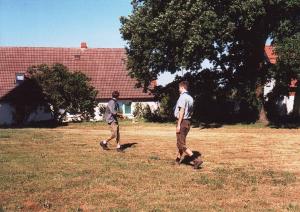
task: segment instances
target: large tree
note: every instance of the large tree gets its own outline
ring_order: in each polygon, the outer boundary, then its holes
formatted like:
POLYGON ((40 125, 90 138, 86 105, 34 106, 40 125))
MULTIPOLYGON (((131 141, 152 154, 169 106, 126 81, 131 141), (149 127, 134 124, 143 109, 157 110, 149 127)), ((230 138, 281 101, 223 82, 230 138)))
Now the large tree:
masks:
POLYGON ((74 114, 80 114, 83 118, 87 119, 94 116, 94 109, 96 105, 96 98, 97 92, 94 87, 89 84, 90 79, 86 75, 81 72, 72 72, 68 70, 68 68, 61 64, 54 64, 53 66, 43 65, 33 66, 28 69, 30 80, 34 82, 39 86, 43 96, 44 96, 44 101, 49 104, 51 110, 54 116, 54 119, 60 122, 64 119, 67 113, 74 114))
POLYGON ((268 66, 265 62, 264 47, 267 40, 281 41, 299 30, 300 0, 132 0, 133 10, 131 15, 121 18, 121 32, 128 45, 127 50, 128 60, 127 64, 131 76, 137 78, 141 86, 148 87, 151 81, 156 79, 159 74, 166 71, 173 73, 180 70, 197 71, 201 70, 201 65, 204 59, 209 59, 213 65, 212 71, 222 72, 226 78, 219 83, 226 83, 236 88, 240 96, 246 96, 249 100, 257 103, 260 109, 259 117, 260 121, 266 122, 266 117, 263 105, 263 86, 268 79, 268 66))

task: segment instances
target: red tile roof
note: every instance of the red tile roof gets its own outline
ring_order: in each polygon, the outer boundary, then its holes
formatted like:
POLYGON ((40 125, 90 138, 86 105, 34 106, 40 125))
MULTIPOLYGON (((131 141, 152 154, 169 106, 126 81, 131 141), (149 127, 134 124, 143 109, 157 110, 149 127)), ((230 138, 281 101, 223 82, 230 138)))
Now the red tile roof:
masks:
POLYGON ((267 57, 267 59, 268 59, 270 63, 275 64, 276 62, 277 56, 274 51, 272 46, 267 46, 266 44, 265 49, 265 53, 267 57))
POLYGON ((136 81, 128 76, 127 73, 125 61, 126 57, 125 50, 121 48, 57 48, 35 47, 0 47, 0 97, 4 96, 4 95, 15 87, 15 83, 16 73, 25 73, 28 68, 33 65, 46 64, 51 65, 55 63, 59 63, 63 64, 73 71, 81 71, 91 78, 91 83, 98 91, 98 99, 106 99, 111 98, 111 94, 113 90, 119 90, 121 99, 152 99, 153 96, 143 92, 141 88, 135 88, 136 81))
MULTIPOLYGON (((277 59, 277 55, 276 55, 272 46, 265 46, 265 53, 270 63, 275 64, 277 59)), ((291 81, 290 86, 289 84, 290 89, 296 88, 297 86, 297 84, 298 80, 296 79, 291 79, 291 81)), ((295 96, 296 91, 290 91, 289 94, 289 96, 295 96)))

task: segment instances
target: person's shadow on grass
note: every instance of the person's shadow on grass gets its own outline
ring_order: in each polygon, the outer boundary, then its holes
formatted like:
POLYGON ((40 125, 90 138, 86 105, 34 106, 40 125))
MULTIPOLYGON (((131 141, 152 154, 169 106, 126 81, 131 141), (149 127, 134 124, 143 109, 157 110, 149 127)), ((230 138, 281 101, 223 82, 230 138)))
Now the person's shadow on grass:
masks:
POLYGON ((135 143, 126 143, 121 145, 121 149, 123 150, 134 147, 137 143, 138 145, 138 143, 133 142, 135 143))
POLYGON ((191 151, 193 152, 193 156, 191 157, 187 155, 185 155, 181 162, 181 164, 183 164, 193 166, 193 164, 191 162, 196 158, 201 157, 201 153, 198 151, 191 151))

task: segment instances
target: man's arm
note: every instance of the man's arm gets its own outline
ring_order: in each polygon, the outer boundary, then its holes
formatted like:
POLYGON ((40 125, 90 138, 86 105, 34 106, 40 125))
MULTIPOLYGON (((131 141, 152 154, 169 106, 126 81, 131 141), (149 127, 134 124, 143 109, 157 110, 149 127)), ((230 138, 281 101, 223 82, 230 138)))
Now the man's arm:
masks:
POLYGON ((117 116, 123 119, 125 119, 127 117, 121 113, 117 112, 116 115, 117 116))
POLYGON ((184 107, 180 107, 179 110, 179 115, 176 129, 176 133, 180 133, 180 126, 184 116, 185 110, 185 108, 184 107))

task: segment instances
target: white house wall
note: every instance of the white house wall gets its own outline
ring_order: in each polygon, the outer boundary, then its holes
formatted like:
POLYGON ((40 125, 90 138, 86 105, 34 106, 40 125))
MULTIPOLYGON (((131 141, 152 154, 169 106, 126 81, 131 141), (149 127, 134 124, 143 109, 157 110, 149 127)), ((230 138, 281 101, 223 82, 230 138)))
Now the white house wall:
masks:
POLYGON ((275 86, 275 82, 276 82, 273 78, 272 80, 265 84, 264 89, 264 97, 268 97, 266 96, 273 90, 275 86))
MULTIPOLYGON (((10 104, 6 103, 0 103, 0 125, 10 125, 14 123, 13 116, 15 110, 10 104)), ((28 122, 34 122, 51 120, 53 117, 51 113, 45 111, 43 107, 39 107, 37 110, 31 113, 27 121, 28 122)), ((127 101, 121 100, 123 101, 119 101, 120 107, 123 111, 124 113, 124 104, 127 103, 131 102, 131 113, 127 114, 124 114, 130 119, 134 119, 133 112, 135 110, 136 104, 141 103, 144 108, 148 105, 149 105, 152 112, 158 108, 158 103, 156 102, 137 102, 127 101)), ((97 107, 95 107, 95 116, 93 120, 90 121, 102 121, 103 119, 103 114, 100 113, 100 108, 103 107, 105 108, 107 106, 107 102, 105 103, 99 103, 97 107)), ((79 115, 75 115, 67 113, 65 121, 67 122, 74 121, 81 121, 79 115)))
POLYGON ((45 121, 53 119, 53 117, 51 113, 50 112, 46 112, 44 107, 42 106, 40 107, 38 107, 36 111, 35 111, 30 114, 28 120, 27 118, 27 122, 34 122, 45 121))
MULTIPOLYGON (((281 100, 279 100, 278 105, 281 107, 285 107, 283 111, 286 109, 286 114, 279 114, 282 115, 287 115, 292 113, 293 112, 294 102, 295 97, 293 96, 283 96, 285 97, 281 100)), ((270 82, 266 83, 266 85, 264 87, 264 96, 266 99, 267 102, 268 100, 267 95, 274 89, 276 82, 273 78, 270 82)))
MULTIPOLYGON (((151 111, 153 111, 157 109, 158 107, 158 102, 150 101, 152 102, 133 102, 129 100, 120 100, 122 101, 118 101, 120 108, 123 112, 129 119, 133 119, 134 118, 133 113, 134 109, 135 111, 136 104, 141 103, 143 107, 146 107, 148 104, 150 107, 151 111), (128 103, 131 102, 131 113, 126 114, 124 108, 124 104, 128 103)), ((103 114, 100 113, 100 108, 103 107, 105 108, 107 106, 107 102, 105 103, 99 103, 97 107, 95 109, 95 116, 93 121, 102 121, 103 119, 103 114)))
POLYGON ((13 122, 13 115, 15 110, 14 109, 10 104, 6 103, 1 103, 0 101, 0 125, 11 125, 13 122))
POLYGON ((290 97, 285 97, 285 101, 287 109, 287 114, 291 114, 293 112, 294 102, 295 96, 288 96, 290 97))
MULTIPOLYGON (((14 107, 12 106, 8 103, 0 103, 0 125, 10 125, 14 124, 14 120, 13 118, 15 111, 14 107)), ((35 122, 51 120, 52 118, 52 114, 48 112, 45 112, 45 111, 44 107, 38 107, 36 111, 32 112, 27 120, 27 122, 35 122)))

